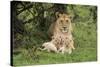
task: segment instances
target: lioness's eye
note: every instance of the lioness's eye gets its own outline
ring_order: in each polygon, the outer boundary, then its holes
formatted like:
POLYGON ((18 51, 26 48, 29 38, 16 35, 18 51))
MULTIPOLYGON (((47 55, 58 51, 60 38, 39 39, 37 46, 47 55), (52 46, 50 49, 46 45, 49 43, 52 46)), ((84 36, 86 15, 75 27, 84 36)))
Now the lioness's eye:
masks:
POLYGON ((59 21, 62 22, 63 22, 63 20, 59 21))
POLYGON ((65 21, 68 22, 68 20, 65 21))

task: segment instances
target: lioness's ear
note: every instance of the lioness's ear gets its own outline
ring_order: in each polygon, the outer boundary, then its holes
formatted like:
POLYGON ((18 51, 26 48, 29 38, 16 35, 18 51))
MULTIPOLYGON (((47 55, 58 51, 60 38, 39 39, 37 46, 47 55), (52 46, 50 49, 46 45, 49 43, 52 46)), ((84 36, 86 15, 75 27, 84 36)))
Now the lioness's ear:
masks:
POLYGON ((56 18, 58 18, 63 14, 61 14, 58 12, 56 12, 56 18))
POLYGON ((59 17, 63 16, 61 15, 63 14, 59 14, 59 17))
POLYGON ((72 21, 73 17, 72 15, 68 15, 68 16, 72 21))
POLYGON ((55 14, 57 19, 59 16, 59 12, 56 12, 55 14))

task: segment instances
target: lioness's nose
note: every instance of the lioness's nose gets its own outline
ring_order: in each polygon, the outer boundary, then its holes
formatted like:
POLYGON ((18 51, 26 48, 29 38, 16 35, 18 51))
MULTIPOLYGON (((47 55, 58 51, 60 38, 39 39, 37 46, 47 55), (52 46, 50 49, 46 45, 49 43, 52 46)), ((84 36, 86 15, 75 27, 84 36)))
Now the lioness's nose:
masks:
POLYGON ((65 29, 66 29, 66 27, 62 27, 65 29))

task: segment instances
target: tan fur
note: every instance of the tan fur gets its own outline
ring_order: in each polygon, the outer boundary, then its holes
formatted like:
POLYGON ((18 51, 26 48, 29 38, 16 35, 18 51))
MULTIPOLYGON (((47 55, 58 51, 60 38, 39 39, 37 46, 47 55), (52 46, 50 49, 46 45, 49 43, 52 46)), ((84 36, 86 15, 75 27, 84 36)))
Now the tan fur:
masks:
POLYGON ((57 34, 53 37, 52 38, 52 42, 57 48, 57 50, 62 52, 63 53, 67 52, 68 53, 70 54, 72 51, 72 49, 75 49, 73 45, 73 40, 71 40, 71 38, 69 36, 59 33, 57 34))

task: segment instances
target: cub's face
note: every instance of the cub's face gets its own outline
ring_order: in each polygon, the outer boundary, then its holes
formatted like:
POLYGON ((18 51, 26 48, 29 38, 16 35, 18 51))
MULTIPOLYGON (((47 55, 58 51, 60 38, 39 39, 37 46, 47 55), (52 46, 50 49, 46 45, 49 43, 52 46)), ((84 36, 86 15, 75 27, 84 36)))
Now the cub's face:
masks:
POLYGON ((59 14, 59 16, 57 20, 57 26, 61 32, 68 32, 70 24, 71 24, 71 21, 69 16, 65 14, 59 14))

